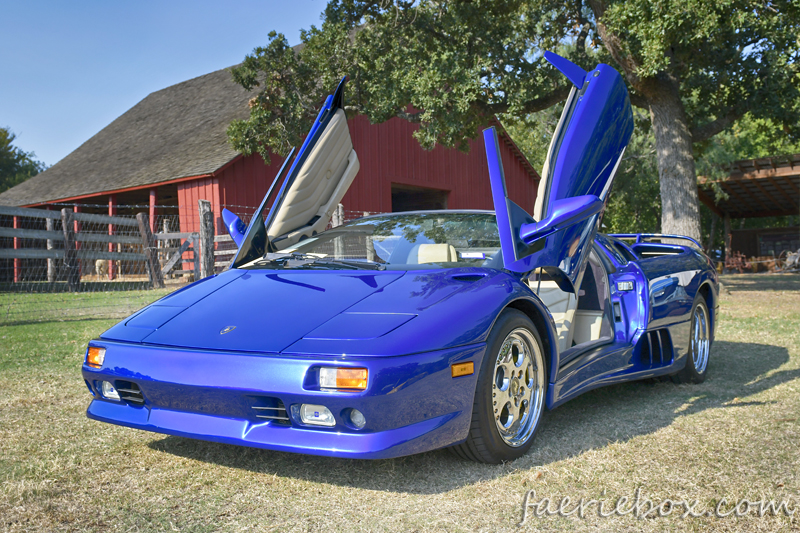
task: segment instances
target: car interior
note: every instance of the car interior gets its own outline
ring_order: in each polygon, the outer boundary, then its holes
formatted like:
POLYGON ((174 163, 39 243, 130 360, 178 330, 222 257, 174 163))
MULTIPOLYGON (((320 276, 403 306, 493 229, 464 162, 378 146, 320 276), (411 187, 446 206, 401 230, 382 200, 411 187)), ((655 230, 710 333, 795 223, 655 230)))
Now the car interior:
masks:
POLYGON ((544 272, 538 269, 527 278, 526 282, 548 308, 554 318, 559 344, 559 352, 563 353, 569 349, 597 341, 611 340, 613 333, 610 317, 610 300, 608 276, 605 268, 595 250, 591 250, 583 276, 579 286, 578 294, 562 291, 558 284, 544 272))
MULTIPOLYGON (((592 249, 589 255, 583 276, 578 283, 579 287, 578 294, 562 291, 558 284, 540 269, 535 270, 526 280, 529 287, 536 293, 552 314, 558 336, 559 350, 561 354, 574 347, 580 347, 594 342, 611 341, 613 336, 610 303, 609 280, 607 272, 595 249, 592 249)), ((533 214, 535 221, 543 219, 549 183, 549 179, 542 179, 539 184, 533 214)), ((541 176, 549 176, 550 157, 547 157, 541 176)), ((551 151, 556 138, 551 141, 551 151)))

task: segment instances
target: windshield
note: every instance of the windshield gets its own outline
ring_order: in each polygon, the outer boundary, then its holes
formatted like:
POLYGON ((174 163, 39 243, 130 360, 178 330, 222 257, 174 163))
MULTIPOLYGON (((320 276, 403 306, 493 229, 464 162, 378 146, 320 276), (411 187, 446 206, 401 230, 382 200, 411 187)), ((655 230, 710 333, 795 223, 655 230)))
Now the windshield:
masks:
POLYGON ((360 219, 326 231, 277 253, 269 253, 243 267, 245 268, 317 269, 321 268, 395 270, 436 269, 472 266, 501 267, 502 260, 498 261, 500 243, 494 214, 477 212, 423 212, 390 214, 360 219))

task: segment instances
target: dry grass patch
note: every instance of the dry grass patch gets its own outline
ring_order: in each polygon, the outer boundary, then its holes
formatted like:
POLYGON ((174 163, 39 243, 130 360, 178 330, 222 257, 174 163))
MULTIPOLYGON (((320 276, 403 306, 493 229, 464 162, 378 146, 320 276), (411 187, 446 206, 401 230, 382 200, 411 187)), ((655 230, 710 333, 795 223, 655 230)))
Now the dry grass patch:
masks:
POLYGON ((708 380, 702 385, 678 385, 662 382, 639 382, 592 391, 547 414, 533 450, 519 461, 495 467, 464 462, 443 451, 384 461, 341 460, 279 453, 164 436, 86 420, 84 411, 89 399, 78 370, 87 341, 111 325, 113 321, 56 322, 0 327, 0 531, 515 531, 519 530, 618 531, 800 531, 800 510, 793 516, 680 518, 683 508, 666 517, 598 516, 595 505, 584 516, 532 518, 519 528, 524 495, 533 488, 537 498, 605 499, 609 510, 620 496, 632 498, 637 488, 649 499, 698 500, 697 510, 713 509, 720 497, 729 501, 791 498, 800 505, 800 277, 753 275, 725 277, 718 336, 710 359, 708 380))

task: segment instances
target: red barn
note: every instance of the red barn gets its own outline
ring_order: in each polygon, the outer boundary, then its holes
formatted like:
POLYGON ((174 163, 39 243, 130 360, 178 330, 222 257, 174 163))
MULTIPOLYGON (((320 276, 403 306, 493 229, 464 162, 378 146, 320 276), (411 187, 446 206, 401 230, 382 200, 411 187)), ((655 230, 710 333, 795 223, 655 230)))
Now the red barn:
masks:
MULTIPOLYGON (((275 156, 268 167, 258 155, 245 156, 234 151, 227 142, 226 129, 231 120, 248 116, 248 100, 251 95, 233 83, 227 68, 152 93, 51 168, 0 195, 0 205, 37 206, 60 203, 108 206, 109 212, 114 212, 118 206, 149 205, 152 216, 156 208, 180 211, 180 231, 195 231, 197 227, 197 199, 209 200, 218 220, 218 232, 224 231, 219 215, 223 206, 239 214, 250 214, 259 203, 280 168, 281 158, 275 156)), ((418 209, 451 208, 493 209, 484 148, 480 139, 471 141, 469 153, 438 147, 431 151, 424 151, 412 135, 418 126, 397 118, 376 126, 361 116, 349 120, 352 139, 362 167, 343 202, 346 211, 374 213, 418 209)), ((502 154, 510 197, 530 212, 534 206, 539 176, 507 134, 503 132, 502 154)))

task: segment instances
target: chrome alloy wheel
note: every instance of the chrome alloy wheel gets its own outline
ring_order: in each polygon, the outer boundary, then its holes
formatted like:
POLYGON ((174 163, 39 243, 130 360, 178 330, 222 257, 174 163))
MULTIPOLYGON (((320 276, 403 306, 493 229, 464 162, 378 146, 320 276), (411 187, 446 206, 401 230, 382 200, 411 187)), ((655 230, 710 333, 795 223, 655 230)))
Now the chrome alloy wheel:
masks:
POLYGON ((544 408, 545 392, 545 377, 544 358, 535 339, 527 328, 517 328, 510 332, 502 344, 494 365, 492 396, 492 408, 497 430, 505 443, 513 448, 524 445, 534 432, 544 408))
POLYGON ((706 368, 708 361, 710 349, 710 337, 709 318, 705 306, 701 305, 696 305, 694 310, 692 323, 693 327, 691 342, 692 353, 694 368, 698 374, 703 374, 706 368))

